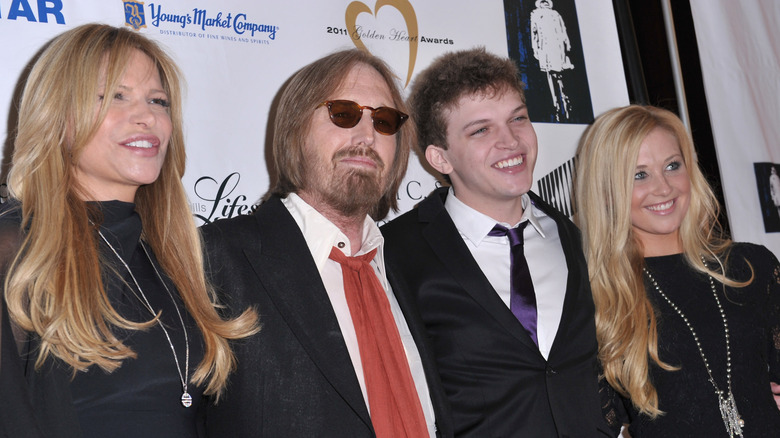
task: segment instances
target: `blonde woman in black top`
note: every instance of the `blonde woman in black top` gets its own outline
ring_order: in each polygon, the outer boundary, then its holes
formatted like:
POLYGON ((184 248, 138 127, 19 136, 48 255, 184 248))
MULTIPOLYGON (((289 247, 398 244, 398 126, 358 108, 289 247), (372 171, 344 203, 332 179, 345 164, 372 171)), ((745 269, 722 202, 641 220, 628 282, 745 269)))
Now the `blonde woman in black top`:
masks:
POLYGON ((580 144, 576 186, 576 199, 596 309, 597 338, 605 379, 618 394, 607 406, 608 416, 617 430, 624 421, 633 437, 696 436, 719 437, 775 437, 780 429, 780 415, 769 385, 780 380, 780 263, 766 247, 734 242, 722 236, 717 220, 718 204, 697 163, 692 141, 677 115, 662 109, 636 105, 607 111, 588 129, 580 144))
POLYGON ((36 60, 23 89, 8 187, 11 195, 0 216, 0 260, 4 275, 2 385, 13 386, 0 420, 9 435, 24 436, 90 437, 107 436, 181 437, 196 436, 202 396, 219 397, 235 361, 227 341, 256 332, 256 314, 251 310, 232 320, 224 320, 217 314, 215 299, 204 278, 200 241, 181 181, 186 160, 182 133, 180 75, 173 61, 153 41, 130 29, 91 24, 71 29, 53 40, 36 60), (9 357, 9 332, 14 330, 18 357, 9 357), (18 372, 27 385, 10 380, 18 372))

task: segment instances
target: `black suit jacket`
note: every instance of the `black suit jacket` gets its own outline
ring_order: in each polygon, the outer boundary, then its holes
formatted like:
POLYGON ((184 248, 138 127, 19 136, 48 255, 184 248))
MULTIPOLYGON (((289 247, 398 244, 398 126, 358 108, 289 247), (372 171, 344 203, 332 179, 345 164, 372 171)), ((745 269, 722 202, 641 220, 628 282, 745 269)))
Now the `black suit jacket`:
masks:
MULTIPOLYGON (((332 306, 301 231, 278 197, 272 197, 252 215, 217 221, 202 228, 207 254, 207 267, 210 278, 233 315, 252 305, 258 310, 262 327, 258 335, 233 343, 239 367, 231 376, 225 397, 207 410, 207 431, 213 437, 375 437, 367 408, 332 306)), ((435 361, 425 343, 424 327, 408 293, 404 293, 392 273, 388 277, 420 352, 436 415, 438 435, 444 437, 452 436, 448 407, 435 367, 435 361)))
POLYGON ((567 218, 531 193, 533 204, 556 221, 568 267, 568 279, 561 321, 549 357, 545 360, 528 334, 499 297, 477 264, 444 207, 448 188, 435 191, 416 208, 383 226, 387 267, 401 273, 416 299, 436 356, 441 378, 451 405, 455 436, 472 437, 590 437, 608 434, 600 409, 597 382, 597 345, 595 333, 594 307, 578 230, 567 218))

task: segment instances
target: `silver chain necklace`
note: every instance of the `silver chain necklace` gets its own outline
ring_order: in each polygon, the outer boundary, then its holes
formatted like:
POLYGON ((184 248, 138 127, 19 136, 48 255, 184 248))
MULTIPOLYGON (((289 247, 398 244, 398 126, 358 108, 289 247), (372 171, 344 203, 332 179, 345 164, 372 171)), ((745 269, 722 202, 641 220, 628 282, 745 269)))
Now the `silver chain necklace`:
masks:
POLYGON ((709 381, 713 386, 718 399, 719 408, 725 427, 731 438, 736 437, 743 437, 742 429, 745 421, 741 419, 737 407, 731 388, 731 368, 730 345, 730 338, 727 319, 723 308, 718 297, 714 283, 713 278, 708 275, 709 283, 719 311, 723 324, 725 336, 726 352, 726 372, 728 390, 727 394, 720 390, 714 379, 707 359, 704 353, 698 336, 688 319, 682 311, 660 288, 654 278, 646 268, 642 268, 645 274, 651 282, 658 293, 683 320, 692 335, 709 377, 709 381))
MULTIPOLYGON (((192 406, 192 397, 188 392, 189 360, 189 343, 187 330, 180 311, 171 292, 162 278, 149 253, 143 241, 138 240, 156 275, 164 287, 172 301, 182 326, 185 340, 185 364, 184 375, 182 373, 177 354, 167 330, 161 320, 157 320, 159 325, 163 331, 173 355, 177 371, 179 375, 183 391, 181 398, 181 403, 185 408, 192 406)), ((130 275, 140 295, 140 297, 130 288, 133 293, 150 313, 153 317, 157 315, 144 293, 134 275, 127 264, 106 238, 100 229, 98 229, 98 234, 125 268, 130 275)))

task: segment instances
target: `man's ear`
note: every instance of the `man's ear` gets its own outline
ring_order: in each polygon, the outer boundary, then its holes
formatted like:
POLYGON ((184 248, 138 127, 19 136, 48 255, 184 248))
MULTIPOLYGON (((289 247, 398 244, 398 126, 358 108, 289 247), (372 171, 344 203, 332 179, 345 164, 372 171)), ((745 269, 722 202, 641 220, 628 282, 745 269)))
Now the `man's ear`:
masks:
POLYGON ((446 175, 452 172, 453 168, 449 161, 448 155, 448 151, 445 149, 435 145, 429 145, 425 151, 425 157, 429 164, 440 173, 446 175))

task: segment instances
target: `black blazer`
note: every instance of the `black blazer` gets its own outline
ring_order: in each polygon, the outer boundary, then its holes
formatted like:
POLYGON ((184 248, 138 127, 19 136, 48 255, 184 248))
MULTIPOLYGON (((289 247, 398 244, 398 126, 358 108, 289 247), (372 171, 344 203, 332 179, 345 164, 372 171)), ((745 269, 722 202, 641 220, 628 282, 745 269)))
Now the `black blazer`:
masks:
POLYGON ((567 287, 560 324, 547 362, 530 337, 500 298, 480 269, 444 207, 448 188, 436 190, 414 209, 383 226, 387 266, 403 275, 409 289, 414 293, 435 353, 442 381, 451 405, 455 435, 465 437, 590 437, 610 434, 600 410, 597 381, 597 345, 595 333, 594 308, 579 232, 570 220, 531 193, 533 204, 556 221, 568 267, 567 287))
MULTIPOLYGON (((262 327, 259 334, 233 344, 238 360, 238 369, 231 375, 225 396, 207 410, 207 430, 212 437, 375 437, 367 408, 332 306, 301 231, 278 197, 272 197, 252 215, 217 221, 201 228, 206 246, 208 273, 220 296, 234 315, 251 305, 257 309, 262 327)), ((420 352, 436 415, 438 436, 452 437, 449 409, 435 367, 435 361, 427 347, 421 320, 408 294, 402 290, 391 272, 388 277, 420 352)))

